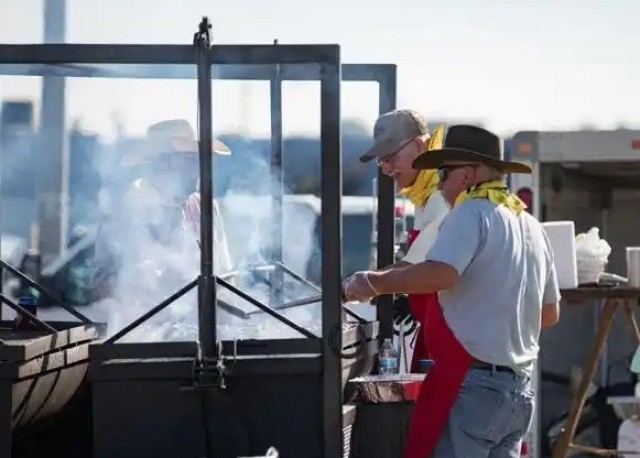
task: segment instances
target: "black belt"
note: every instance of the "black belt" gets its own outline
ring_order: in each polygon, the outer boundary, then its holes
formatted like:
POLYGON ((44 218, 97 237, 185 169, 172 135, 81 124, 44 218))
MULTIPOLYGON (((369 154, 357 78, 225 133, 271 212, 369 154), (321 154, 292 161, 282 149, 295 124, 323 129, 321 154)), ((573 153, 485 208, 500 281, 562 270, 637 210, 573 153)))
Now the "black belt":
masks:
POLYGON ((471 363, 470 368, 474 369, 487 370, 499 372, 506 372, 510 373, 515 374, 514 370, 508 366, 504 366, 496 365, 480 361, 475 361, 471 363))

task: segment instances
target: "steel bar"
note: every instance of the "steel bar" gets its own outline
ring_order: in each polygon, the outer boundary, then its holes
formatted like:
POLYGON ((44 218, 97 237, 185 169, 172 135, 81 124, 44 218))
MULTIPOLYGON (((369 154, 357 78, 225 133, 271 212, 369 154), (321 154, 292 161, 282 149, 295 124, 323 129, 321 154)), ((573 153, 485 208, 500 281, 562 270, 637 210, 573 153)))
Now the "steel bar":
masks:
POLYGON ((276 266, 282 269, 290 276, 301 283, 317 291, 321 291, 321 288, 317 285, 306 279, 292 270, 283 263, 277 261, 276 266))
MULTIPOLYGON (((0 64, 26 64, 30 63, 45 64, 158 64, 195 64, 197 51, 195 47, 188 45, 83 44, 0 44, 0 64)), ((272 65, 277 64, 313 64, 330 62, 334 52, 338 49, 337 45, 289 45, 276 46, 268 45, 217 45, 209 50, 209 61, 213 64, 230 64, 247 63, 272 65)))
MULTIPOLYGON (((395 230, 395 185, 392 179, 379 171, 377 182, 377 194, 378 198, 377 213, 377 258, 378 268, 384 268, 394 263, 395 230)), ((388 69, 385 78, 381 78, 379 86, 379 115, 396 108, 396 74, 395 67, 388 69)), ((381 325, 379 339, 393 338, 393 295, 386 295, 376 298, 377 312, 377 318, 381 325)))
POLYGON ((303 336, 316 339, 318 336, 314 335, 313 333, 302 327, 278 312, 274 309, 266 305, 232 285, 226 281, 216 276, 217 283, 248 302, 257 307, 266 313, 277 319, 303 335, 303 336))
POLYGON ((219 274, 218 276, 223 279, 228 279, 240 276, 251 274, 255 272, 266 271, 273 271, 276 267, 272 265, 256 265, 258 266, 248 267, 245 269, 241 269, 223 273, 219 274))
POLYGON ((342 305, 342 307, 345 313, 353 318, 355 318, 359 323, 363 324, 368 322, 367 320, 357 313, 349 309, 346 305, 342 305))
MULTIPOLYGON (((277 265, 293 278, 297 280, 303 284, 319 292, 321 291, 319 286, 306 279, 298 274, 282 263, 278 263, 277 265)), ((363 323, 368 322, 364 318, 355 312, 343 305, 343 310, 349 315, 357 320, 358 322, 363 323)))
MULTIPOLYGON (((69 192, 70 153, 67 132, 67 110, 66 97, 68 81, 64 78, 44 77, 41 85, 37 141, 37 161, 34 168, 36 181, 35 187, 37 210, 37 220, 39 231, 38 250, 43 259, 51 259, 63 252, 68 234, 69 214, 69 192)), ((67 9, 66 0, 51 0, 44 2, 44 27, 43 42, 48 43, 64 43, 66 39, 66 13, 67 9)))
POLYGON ((218 297, 216 300, 216 304, 218 308, 227 312, 236 317, 243 319, 250 319, 250 313, 246 312, 240 308, 233 305, 218 297))
POLYGON ((197 278, 161 302, 161 303, 154 307, 109 338, 104 341, 104 344, 111 344, 125 335, 137 327, 141 324, 155 315, 181 297, 195 287, 199 283, 197 278))
MULTIPOLYGON (((321 302, 322 298, 322 294, 316 294, 311 296, 300 299, 285 302, 277 307, 276 310, 282 310, 310 304, 315 303, 321 302)), ((264 312, 260 309, 261 310, 256 310, 248 312, 248 315, 252 315, 264 312)))
MULTIPOLYGON (((285 271, 288 274, 293 278, 297 280, 303 284, 319 292, 321 291, 320 287, 312 282, 306 279, 298 274, 282 263, 280 263, 277 265, 285 271)), ((368 322, 363 317, 349 309, 343 305, 343 309, 346 313, 354 318, 361 323, 368 322)))
POLYGON ((24 315, 24 317, 29 319, 43 329, 54 333, 58 332, 55 328, 44 322, 31 313, 20 305, 15 303, 7 297, 4 294, 0 293, 0 301, 6 304, 17 313, 24 315))
POLYGON ((197 52, 198 88, 198 115, 200 175, 200 244, 201 250, 200 275, 198 283, 198 332, 205 359, 214 359, 216 355, 216 284, 214 276, 214 262, 215 256, 213 240, 213 225, 217 223, 213 219, 212 121, 212 102, 211 65, 209 58, 211 25, 205 16, 199 26, 199 30, 194 39, 194 46, 197 52))
MULTIPOLYGON (((273 72, 270 82, 270 106, 271 128, 271 154, 270 158, 271 178, 271 251, 270 262, 282 264, 283 256, 283 204, 284 186, 283 163, 282 98, 282 81, 280 71, 280 65, 276 64, 273 68, 273 72)), ((276 269, 271 279, 270 300, 270 305, 280 304, 283 300, 284 278, 282 269, 276 269)), ((276 40, 273 45, 278 45, 276 40)))
POLYGON ((321 244, 322 260, 321 264, 322 286, 323 386, 323 456, 328 457, 341 456, 343 449, 343 437, 340 430, 336 430, 335 426, 341 424, 343 399, 342 380, 342 362, 335 350, 342 351, 342 333, 338 332, 334 339, 330 338, 335 329, 341 329, 342 323, 342 264, 341 260, 342 248, 342 217, 341 208, 342 186, 340 94, 341 90, 341 71, 339 49, 336 50, 332 63, 322 65, 320 89, 321 103, 321 223, 322 231, 321 244))
MULTIPOLYGON (((13 64, 0 64, 0 75, 29 76, 45 76, 124 79, 197 79, 197 70, 193 61, 178 64, 157 62, 145 64, 48 64, 35 63, 13 64)), ((262 64, 226 64, 217 66, 212 69, 212 78, 224 80, 253 80, 262 81, 271 79, 274 66, 262 64)), ((388 87, 386 83, 388 79, 386 75, 395 72, 395 65, 385 64, 342 64, 342 81, 378 82, 388 87)), ((312 64, 279 64, 281 81, 293 80, 298 81, 316 81, 320 79, 320 69, 318 65, 312 64)), ((0 57, 4 46, 0 45, 0 57)))
MULTIPOLYGON (((287 309, 320 302, 322 301, 322 294, 316 294, 311 296, 300 299, 289 301, 277 307, 276 310, 280 310, 287 309)), ((345 313, 351 316, 361 323, 366 323, 367 321, 362 317, 348 308, 344 305, 342 305, 343 310, 344 308, 345 313)), ((251 311, 246 313, 246 316, 250 316, 256 314, 263 313, 262 309, 251 311)))
POLYGON ((60 300, 51 292, 46 288, 42 286, 6 262, 0 260, 0 265, 21 279, 47 296, 59 306, 72 315, 77 318, 85 324, 94 324, 92 320, 60 300))

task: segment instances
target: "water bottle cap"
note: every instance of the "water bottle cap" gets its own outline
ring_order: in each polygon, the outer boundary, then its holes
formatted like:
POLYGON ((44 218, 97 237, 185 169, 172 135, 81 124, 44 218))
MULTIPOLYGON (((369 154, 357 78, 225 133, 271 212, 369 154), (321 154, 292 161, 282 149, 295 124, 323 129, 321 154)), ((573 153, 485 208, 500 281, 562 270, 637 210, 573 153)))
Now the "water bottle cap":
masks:
POLYGON ((36 298, 32 296, 21 296, 18 301, 19 305, 25 305, 32 306, 36 305, 36 298))

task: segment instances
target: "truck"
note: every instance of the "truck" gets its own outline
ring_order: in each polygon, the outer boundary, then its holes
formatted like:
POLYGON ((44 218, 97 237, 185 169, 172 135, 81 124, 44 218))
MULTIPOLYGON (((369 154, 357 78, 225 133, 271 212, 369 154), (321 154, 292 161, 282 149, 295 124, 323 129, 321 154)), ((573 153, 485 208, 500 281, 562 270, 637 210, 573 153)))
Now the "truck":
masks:
MULTIPOLYGON (((541 221, 569 220, 574 222, 577 234, 596 226, 602 236, 613 248, 605 271, 622 276, 626 275, 625 247, 640 245, 638 222, 640 215, 640 130, 621 129, 617 130, 543 131, 519 131, 505 143, 505 151, 511 160, 527 163, 535 172, 530 175, 511 174, 509 186, 529 206, 528 210, 541 221)), ((594 338, 600 310, 597 300, 574 305, 561 304, 561 322, 541 335, 541 353, 534 380, 537 394, 535 421, 527 442, 529 457, 550 457, 551 448, 564 423, 571 399, 571 394, 588 349, 594 338)), ((606 404, 598 401, 611 394, 632 394, 635 381, 628 368, 631 356, 636 349, 622 320, 616 320, 596 376, 593 395, 589 398, 574 441, 580 444, 616 448, 618 426, 620 421, 606 404)))

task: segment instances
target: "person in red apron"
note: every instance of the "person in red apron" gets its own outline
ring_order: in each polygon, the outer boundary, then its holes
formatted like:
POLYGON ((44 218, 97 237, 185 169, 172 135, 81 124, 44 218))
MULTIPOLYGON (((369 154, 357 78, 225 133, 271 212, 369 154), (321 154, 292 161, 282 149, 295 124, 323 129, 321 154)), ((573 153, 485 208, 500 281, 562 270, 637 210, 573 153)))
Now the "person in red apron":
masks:
POLYGON ((430 355, 435 363, 423 384, 414 412, 406 444, 405 457, 488 457, 495 458, 519 456, 522 439, 530 427, 533 416, 533 397, 531 389, 531 372, 538 353, 540 330, 547 314, 557 314, 559 294, 551 247, 540 223, 524 210, 525 205, 506 188, 504 173, 531 173, 529 166, 503 160, 500 138, 480 127, 459 125, 450 127, 442 149, 421 154, 413 163, 416 169, 438 169, 443 183, 459 190, 469 188, 469 193, 443 221, 439 234, 424 261, 405 268, 374 272, 357 272, 344 285, 346 300, 364 300, 381 294, 438 292, 438 300, 426 305, 425 334, 430 355))
MULTIPOLYGON (((440 126, 430 135, 426 121, 422 115, 414 110, 399 109, 382 114, 376 122, 374 129, 374 145, 359 159, 364 163, 376 158, 382 172, 394 179, 402 195, 409 199, 415 208, 413 228, 408 233, 408 251, 402 260, 394 266, 401 267, 421 262, 426 254, 437 233, 433 228, 437 228, 444 217, 450 210, 450 205, 439 190, 437 170, 416 170, 411 166, 416 157, 425 151, 441 147, 444 134, 444 127, 440 126)), ((410 311, 413 317, 419 324, 414 337, 413 354, 411 365, 411 372, 418 372, 419 361, 429 357, 425 339, 425 312, 429 303, 438 300, 434 292, 427 294, 410 294, 408 298, 410 311)))

